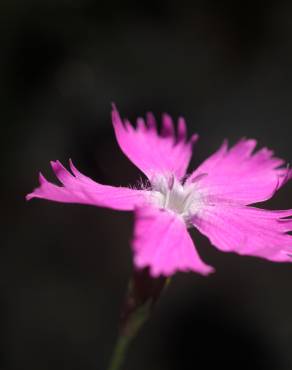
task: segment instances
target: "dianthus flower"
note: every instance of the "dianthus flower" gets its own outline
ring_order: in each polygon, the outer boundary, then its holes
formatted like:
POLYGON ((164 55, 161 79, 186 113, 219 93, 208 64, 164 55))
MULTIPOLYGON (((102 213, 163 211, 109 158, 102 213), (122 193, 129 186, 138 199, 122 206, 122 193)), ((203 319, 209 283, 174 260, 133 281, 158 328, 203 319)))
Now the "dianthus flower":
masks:
POLYGON ((58 202, 87 204, 125 211, 134 211, 135 217, 134 236, 132 242, 134 264, 137 269, 148 267, 152 277, 173 275, 176 271, 192 271, 205 275, 212 272, 213 268, 202 261, 188 232, 188 228, 195 227, 210 240, 213 245, 222 251, 254 256, 277 262, 291 262, 292 246, 292 236, 288 234, 292 229, 292 210, 265 210, 250 205, 270 199, 280 187, 292 177, 292 171, 283 167, 284 161, 273 156, 273 152, 266 148, 255 151, 256 141, 251 139, 242 139, 229 149, 225 140, 221 147, 189 175, 185 175, 192 153, 192 147, 199 137, 194 134, 188 141, 185 119, 179 118, 176 130, 170 115, 163 115, 161 132, 158 132, 155 119, 151 113, 147 114, 146 120, 138 118, 136 128, 127 120, 122 120, 114 105, 112 115, 113 126, 119 146, 124 153, 148 178, 149 185, 138 188, 116 187, 100 184, 79 172, 70 160, 70 172, 64 168, 59 161, 51 162, 52 169, 63 186, 56 185, 48 181, 40 174, 40 186, 26 196, 28 200, 32 198, 41 198, 58 202))

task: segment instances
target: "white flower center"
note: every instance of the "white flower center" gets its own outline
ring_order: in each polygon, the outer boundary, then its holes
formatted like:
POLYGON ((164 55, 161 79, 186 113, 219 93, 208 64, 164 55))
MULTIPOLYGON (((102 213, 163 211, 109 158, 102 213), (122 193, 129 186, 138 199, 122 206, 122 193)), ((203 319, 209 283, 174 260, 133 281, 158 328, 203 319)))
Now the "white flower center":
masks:
POLYGON ((196 184, 192 183, 181 183, 172 175, 168 176, 156 176, 151 182, 152 186, 151 195, 151 201, 156 205, 161 208, 169 210, 179 215, 187 222, 190 216, 196 214, 201 207, 202 200, 199 192, 196 188, 196 184))

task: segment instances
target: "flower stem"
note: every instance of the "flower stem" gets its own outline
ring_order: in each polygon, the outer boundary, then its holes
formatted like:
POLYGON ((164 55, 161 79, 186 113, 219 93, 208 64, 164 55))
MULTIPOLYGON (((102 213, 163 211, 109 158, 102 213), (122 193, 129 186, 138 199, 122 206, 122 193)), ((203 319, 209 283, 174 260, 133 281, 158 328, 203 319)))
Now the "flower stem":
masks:
POLYGON ((149 311, 150 305, 144 305, 147 307, 142 307, 134 313, 131 316, 128 320, 126 328, 121 332, 116 343, 111 359, 110 365, 107 370, 119 370, 122 368, 125 358, 129 345, 132 340, 136 335, 143 324, 147 319, 149 315, 149 311))
POLYGON ((116 346, 114 350, 108 370, 119 370, 123 364, 125 357, 126 351, 128 347, 129 343, 129 338, 125 336, 120 336, 117 341, 116 346))
POLYGON ((125 301, 122 310, 120 320, 120 330, 118 339, 112 355, 108 370, 121 370, 122 368, 126 353, 131 342, 149 316, 151 311, 165 286, 168 285, 168 280, 163 277, 153 279, 150 275, 148 269, 142 270, 134 270, 128 288, 125 301))

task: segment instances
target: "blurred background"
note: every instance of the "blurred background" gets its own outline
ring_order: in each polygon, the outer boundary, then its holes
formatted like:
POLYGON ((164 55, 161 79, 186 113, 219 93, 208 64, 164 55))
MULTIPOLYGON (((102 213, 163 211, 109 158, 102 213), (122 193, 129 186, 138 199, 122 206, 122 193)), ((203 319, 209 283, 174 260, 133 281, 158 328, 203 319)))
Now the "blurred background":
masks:
MULTIPOLYGON (((151 109, 157 116, 166 111, 176 117, 181 114, 187 119, 189 130, 198 132, 200 136, 192 163, 193 167, 218 148, 225 137, 233 143, 243 136, 258 138, 259 145, 273 148, 277 155, 291 161, 292 71, 292 2, 277 0, 222 0, 99 1, 87 0, 0 0, 1 23, 0 92, 1 96, 2 220, 0 267, 0 370, 102 370, 106 368, 117 333, 118 316, 132 268, 129 244, 133 223, 132 215, 88 206, 58 204, 35 200, 27 204, 23 197, 37 185, 37 174, 40 169, 50 180, 54 178, 49 167, 49 160, 58 159, 66 163, 70 156, 81 171, 102 183, 117 185, 135 184, 141 174, 123 155, 116 144, 110 120, 110 102, 115 101, 123 117, 133 119, 151 109)), ((217 273, 207 278, 194 274, 177 274, 161 299, 151 319, 142 330, 131 348, 125 366, 127 370, 178 370, 218 368, 230 369, 287 370, 292 369, 292 265, 270 263, 259 259, 220 253, 203 237, 193 230, 192 235, 203 259, 216 268, 217 273)), ((265 208, 292 208, 292 187, 288 183, 265 208)))

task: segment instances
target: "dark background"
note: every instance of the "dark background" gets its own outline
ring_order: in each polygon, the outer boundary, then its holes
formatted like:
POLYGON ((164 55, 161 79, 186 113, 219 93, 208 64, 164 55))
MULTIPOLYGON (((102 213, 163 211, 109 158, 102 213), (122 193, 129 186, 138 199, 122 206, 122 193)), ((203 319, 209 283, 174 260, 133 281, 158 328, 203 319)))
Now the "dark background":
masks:
MULTIPOLYGON (((291 160, 292 70, 292 4, 280 0, 226 1, 209 0, 201 1, 134 1, 50 0, 46 1, 0 0, 1 30, 0 70, 1 116, 1 210, 0 301, 0 370, 105 370, 116 337, 119 312, 132 267, 129 244, 133 220, 131 214, 85 206, 57 204, 43 201, 24 202, 24 196, 37 185, 37 173, 40 168, 49 179, 53 179, 48 160, 59 159, 65 163, 71 156, 79 169, 101 183, 120 185, 134 184, 141 174, 121 153, 115 141, 110 121, 110 103, 115 100, 123 116, 133 118, 151 109, 156 115, 166 111, 175 116, 182 114, 186 117, 190 131, 197 131, 201 135, 191 166, 196 165, 217 148, 226 136, 233 143, 242 136, 258 138, 259 145, 273 148, 280 157, 291 160)), ((130 350, 124 370, 174 370, 218 368, 230 369, 287 370, 292 369, 292 265, 270 263, 259 259, 220 253, 203 237, 194 231, 193 236, 202 258, 217 269, 217 273, 207 278, 194 274, 177 274, 161 300, 153 316, 140 333, 130 350)), ((266 207, 292 208, 291 184, 287 184, 266 207)))

